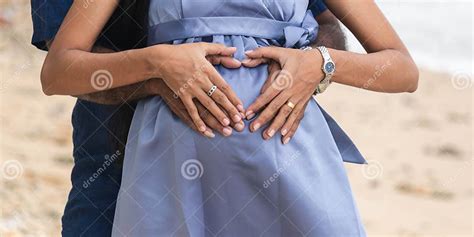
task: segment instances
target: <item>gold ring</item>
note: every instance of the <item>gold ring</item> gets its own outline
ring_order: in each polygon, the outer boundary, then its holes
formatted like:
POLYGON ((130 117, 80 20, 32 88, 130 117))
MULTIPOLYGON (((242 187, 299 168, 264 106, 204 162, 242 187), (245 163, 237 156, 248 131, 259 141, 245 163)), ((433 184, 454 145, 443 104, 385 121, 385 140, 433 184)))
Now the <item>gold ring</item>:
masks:
POLYGON ((296 108, 295 107, 295 104, 290 101, 288 101, 286 105, 290 107, 292 109, 296 108))

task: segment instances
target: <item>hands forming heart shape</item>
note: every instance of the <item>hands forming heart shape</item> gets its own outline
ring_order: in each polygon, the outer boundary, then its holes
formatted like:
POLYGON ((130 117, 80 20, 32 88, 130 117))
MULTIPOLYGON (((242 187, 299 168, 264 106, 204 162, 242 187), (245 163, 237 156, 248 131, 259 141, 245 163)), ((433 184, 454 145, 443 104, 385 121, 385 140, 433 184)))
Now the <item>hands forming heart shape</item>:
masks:
POLYGON ((162 97, 174 113, 195 130, 207 137, 214 137, 213 129, 225 136, 231 136, 233 129, 242 132, 245 128, 243 119, 252 119, 256 113, 260 113, 250 125, 250 131, 255 132, 265 124, 271 123, 262 133, 263 139, 268 140, 280 130, 282 143, 287 144, 295 133, 303 117, 306 106, 324 75, 321 69, 322 59, 316 50, 307 51, 277 47, 262 47, 246 53, 247 58, 241 62, 233 58, 236 48, 212 43, 191 43, 193 44, 169 45, 154 52, 161 54, 166 54, 166 61, 157 65, 160 69, 159 79, 152 79, 148 85, 154 91, 162 97), (219 64, 228 68, 249 67, 257 67, 263 63, 268 63, 268 78, 261 89, 259 97, 245 110, 242 102, 213 66, 219 64), (207 94, 214 84, 217 88, 214 92, 207 94))

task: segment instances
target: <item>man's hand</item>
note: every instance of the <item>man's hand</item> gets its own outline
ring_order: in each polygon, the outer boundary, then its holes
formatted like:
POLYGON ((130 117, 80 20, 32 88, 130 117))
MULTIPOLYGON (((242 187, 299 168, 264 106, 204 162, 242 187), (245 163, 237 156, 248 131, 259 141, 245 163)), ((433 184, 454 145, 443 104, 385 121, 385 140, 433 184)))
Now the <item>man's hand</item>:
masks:
MULTIPOLYGON (((191 118, 186 108, 180 99, 176 97, 175 93, 165 84, 163 80, 159 79, 151 79, 146 82, 144 88, 148 94, 152 94, 161 96, 165 102, 169 107, 173 113, 177 116, 190 127, 196 131, 198 131, 191 118)), ((243 121, 236 123, 231 122, 231 126, 224 126, 208 111, 205 108, 200 102, 194 101, 198 110, 198 112, 208 127, 203 134, 212 139, 215 135, 213 131, 217 131, 224 136, 230 136, 232 133, 232 127, 236 130, 240 132, 244 130, 244 125, 243 121)))

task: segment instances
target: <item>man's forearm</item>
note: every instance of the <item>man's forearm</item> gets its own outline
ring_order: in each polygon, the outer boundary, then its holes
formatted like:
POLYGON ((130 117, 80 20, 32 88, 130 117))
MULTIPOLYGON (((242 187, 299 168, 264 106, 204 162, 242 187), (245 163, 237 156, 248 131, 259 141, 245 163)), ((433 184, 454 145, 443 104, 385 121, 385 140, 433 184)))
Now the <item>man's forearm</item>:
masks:
POLYGON ((341 50, 346 50, 346 38, 344 34, 337 18, 328 10, 325 11, 316 18, 319 24, 319 29, 318 36, 312 46, 325 46, 329 48, 341 50))
POLYGON ((107 104, 112 105, 121 104, 126 102, 135 101, 152 95, 149 89, 147 89, 146 81, 126 86, 107 90, 97 92, 83 95, 76 96, 77 98, 88 101, 100 104, 107 104))

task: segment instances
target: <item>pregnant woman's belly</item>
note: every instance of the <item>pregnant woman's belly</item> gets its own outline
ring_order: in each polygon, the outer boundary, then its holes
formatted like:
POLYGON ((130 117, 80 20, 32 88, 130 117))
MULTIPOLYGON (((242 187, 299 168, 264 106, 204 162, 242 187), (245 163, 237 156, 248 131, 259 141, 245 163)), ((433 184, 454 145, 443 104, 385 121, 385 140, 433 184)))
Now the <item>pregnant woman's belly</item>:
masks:
MULTIPOLYGON (((290 143, 284 146, 278 135, 265 142, 261 135, 265 126, 252 134, 248 129, 249 121, 245 121, 247 129, 242 132, 235 132, 229 137, 222 137, 217 132, 215 138, 209 139, 194 131, 174 115, 159 96, 138 102, 132 123, 126 148, 122 182, 114 222, 114 236, 349 236, 363 236, 363 229, 355 207, 342 160, 359 163, 365 162, 352 142, 330 117, 312 100, 308 103, 304 118, 290 143)), ((299 47, 309 44, 316 37, 317 25, 312 15, 306 13, 308 1, 209 1, 205 5, 198 1, 182 0, 154 0, 150 7, 160 14, 151 14, 151 21, 163 19, 170 15, 179 15, 178 20, 167 21, 150 27, 149 44, 166 43, 180 44, 204 41, 223 44, 238 48, 234 58, 243 60, 245 51, 264 46, 299 47), (182 9, 173 9, 175 3, 183 3, 182 9), (246 9, 241 13, 236 13, 236 9, 246 9), (279 2, 286 2, 284 9, 279 2), (240 16, 245 13, 249 16, 240 16)), ((268 75, 266 64, 255 68, 226 69, 220 66, 216 67, 218 71, 241 99, 246 107, 256 99, 268 75)))
MULTIPOLYGON (((209 139, 194 131, 174 115, 159 96, 139 102, 133 119, 126 150, 122 184, 117 209, 115 224, 124 231, 146 236, 161 233, 165 236, 238 236, 267 236, 295 236, 299 232, 320 236, 337 236, 334 231, 351 236, 361 231, 360 221, 352 199, 340 152, 323 113, 315 101, 311 100, 298 130, 290 143, 284 146, 278 135, 267 141, 263 140, 261 134, 264 128, 252 133, 247 129, 242 132, 234 132, 229 138, 216 134, 215 138, 209 139), (283 210, 288 219, 280 219, 283 210)), ((247 106, 256 99, 268 75, 266 64, 256 68, 227 69, 217 65, 217 70, 247 106)), ((244 51, 258 47, 257 41, 250 37, 237 36, 213 37, 226 45, 237 47, 236 58, 242 59, 244 51)), ((251 121, 245 121, 247 128, 251 121)))

